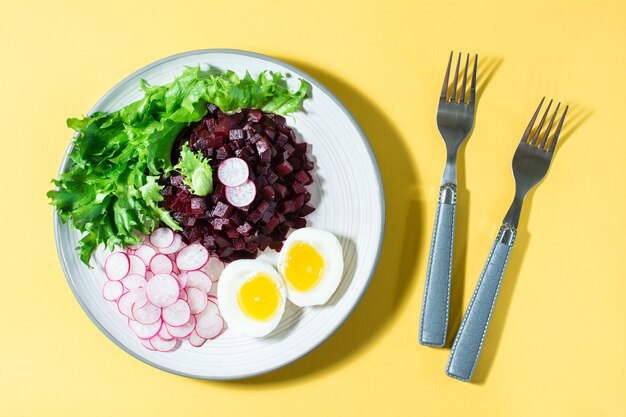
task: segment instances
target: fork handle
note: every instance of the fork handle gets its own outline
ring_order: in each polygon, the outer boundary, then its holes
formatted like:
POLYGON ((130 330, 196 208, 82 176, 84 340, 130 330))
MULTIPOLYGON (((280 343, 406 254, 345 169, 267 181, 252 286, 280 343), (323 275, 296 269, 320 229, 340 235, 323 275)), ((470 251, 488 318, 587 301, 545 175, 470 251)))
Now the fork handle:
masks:
POLYGON ((448 362, 446 372, 448 376, 467 382, 471 379, 478 361, 502 280, 516 235, 516 228, 508 224, 503 224, 491 249, 490 253, 483 270, 454 341, 448 362))
POLYGON ((430 250, 426 281, 424 290, 419 335, 419 343, 428 346, 441 347, 445 345, 447 331, 449 307, 453 250, 456 207, 456 186, 452 184, 443 184, 440 189, 430 250))

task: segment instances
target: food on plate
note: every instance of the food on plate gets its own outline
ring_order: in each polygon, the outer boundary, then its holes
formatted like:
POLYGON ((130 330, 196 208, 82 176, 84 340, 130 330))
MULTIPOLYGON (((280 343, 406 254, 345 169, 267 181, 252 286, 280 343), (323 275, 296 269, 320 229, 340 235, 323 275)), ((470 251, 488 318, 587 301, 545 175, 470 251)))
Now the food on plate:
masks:
POLYGON ((341 244, 337 238, 330 232, 309 227, 293 231, 287 239, 278 257, 278 269, 285 282, 289 301, 296 305, 301 306, 321 305, 327 302, 337 289, 343 274, 344 264, 341 244))
POLYGON ((286 299, 286 291, 282 279, 274 267, 264 261, 256 260, 236 260, 227 265, 222 274, 218 285, 217 296, 219 308, 230 329, 244 336, 261 337, 266 335, 276 328, 284 312, 286 299))
POLYGON ((191 345, 197 347, 202 346, 207 340, 217 338, 223 331, 226 325, 219 311, 216 297, 210 292, 219 280, 224 267, 223 263, 215 257, 209 257, 206 249, 199 244, 185 245, 180 235, 167 228, 157 228, 140 243, 121 251, 110 253, 105 262, 105 271, 107 278, 102 289, 102 295, 105 300, 115 302, 119 311, 128 321, 128 325, 146 348, 159 351, 171 351, 178 347, 183 340, 188 340, 191 345))
POLYGON ((213 192, 208 196, 202 196, 195 193, 185 178, 185 173, 173 171, 158 182, 164 186, 160 193, 164 198, 162 205, 181 227, 184 242, 200 242, 214 255, 226 262, 244 258, 255 258, 258 252, 268 248, 280 250, 289 230, 306 227, 306 217, 315 210, 311 202, 311 194, 307 188, 313 181, 312 171, 314 167, 306 142, 297 141, 294 131, 286 125, 286 120, 282 116, 253 109, 246 109, 229 114, 225 113, 218 107, 210 105, 208 113, 196 125, 191 125, 180 134, 173 151, 173 161, 186 159, 191 153, 207 159, 213 175, 213 192))
MULTIPOLYGON (((308 93, 308 84, 301 80, 300 87, 295 91, 289 90, 282 74, 262 72, 256 79, 246 73, 243 78, 231 71, 214 74, 196 67, 186 69, 168 85, 152 86, 142 79, 141 87, 145 94, 143 98, 112 113, 96 112, 81 119, 68 119, 67 123, 76 133, 66 169, 54 183, 56 188, 47 193, 63 222, 71 222, 83 235, 78 248, 81 260, 87 265, 96 248, 102 244, 112 251, 116 245, 122 247, 140 243, 139 233, 148 234, 161 225, 176 231, 183 228, 162 205, 164 186, 156 181, 172 173, 176 164, 171 158, 173 144, 184 128, 204 118, 209 102, 227 112, 250 107, 274 114, 287 114, 300 109, 308 93)), ((178 168, 185 171, 191 169, 193 173, 187 180, 195 192, 203 193, 210 188, 208 171, 200 158, 187 167, 186 163, 178 168)))

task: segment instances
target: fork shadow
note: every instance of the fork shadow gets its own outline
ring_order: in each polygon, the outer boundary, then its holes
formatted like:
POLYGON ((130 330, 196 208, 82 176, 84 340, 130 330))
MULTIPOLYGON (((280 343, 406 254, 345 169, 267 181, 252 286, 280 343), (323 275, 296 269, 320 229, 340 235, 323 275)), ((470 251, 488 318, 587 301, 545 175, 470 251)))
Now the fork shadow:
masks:
MULTIPOLYGON (((486 381, 496 359, 499 346, 501 342, 507 315, 513 300, 514 289, 518 281, 524 257, 531 239, 531 235, 526 227, 529 219, 537 186, 528 193, 521 213, 518 231, 514 247, 513 247, 497 300, 478 364, 471 383, 483 385, 486 381)), ((559 149, 563 147, 573 134, 594 112, 577 104, 571 104, 570 109, 570 116, 564 125, 554 157, 558 158, 559 149)))
POLYGON ((385 238, 378 266, 369 288, 350 318, 323 344, 304 357, 285 367, 261 376, 228 382, 245 387, 270 384, 283 384, 315 374, 327 373, 344 362, 381 336, 391 319, 407 300, 418 263, 422 260, 423 252, 417 247, 423 236, 423 206, 424 202, 418 182, 418 176, 411 160, 403 138, 391 120, 367 97, 343 80, 325 70, 304 62, 281 58, 305 71, 324 84, 348 107, 367 135, 376 156, 380 170, 386 195, 386 223, 385 238))

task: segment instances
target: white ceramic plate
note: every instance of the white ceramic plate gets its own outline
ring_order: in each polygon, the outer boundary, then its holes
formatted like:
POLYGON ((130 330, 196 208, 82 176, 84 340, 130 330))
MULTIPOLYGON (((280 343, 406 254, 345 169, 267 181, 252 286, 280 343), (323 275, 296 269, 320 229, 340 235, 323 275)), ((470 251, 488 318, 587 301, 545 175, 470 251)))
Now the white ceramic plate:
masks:
MULTIPOLYGON (((279 327, 268 337, 261 339, 246 338, 227 330, 222 336, 200 348, 193 348, 186 342, 175 352, 161 353, 147 350, 132 333, 114 304, 103 300, 100 290, 105 279, 102 267, 105 253, 98 251, 92 261, 95 267, 90 270, 79 259, 75 249, 80 236, 70 225, 62 224, 58 216, 54 216, 55 234, 59 257, 68 282, 78 301, 91 319, 110 339, 127 352, 146 363, 163 370, 184 376, 206 379, 237 379, 261 374, 287 365, 316 348, 341 326, 354 309, 366 290, 374 272, 380 254, 384 229, 384 196, 377 163, 364 133, 349 112, 334 95, 313 78, 292 66, 272 58, 247 52, 230 50, 200 50, 169 57, 147 66, 123 80, 100 99, 91 111, 113 111, 142 97, 138 82, 143 78, 152 84, 168 83, 187 66, 213 67, 224 70, 229 69, 241 74, 248 70, 253 76, 264 70, 280 72, 289 76, 290 87, 298 86, 298 78, 303 78, 312 85, 312 97, 304 102, 304 110, 288 118, 288 124, 296 129, 298 135, 310 144, 316 166, 312 195, 317 209, 309 218, 311 226, 331 231, 339 237, 344 250, 345 268, 341 285, 327 305, 301 309, 289 304, 279 327)), ((60 171, 65 169, 68 161, 66 154, 60 171)))

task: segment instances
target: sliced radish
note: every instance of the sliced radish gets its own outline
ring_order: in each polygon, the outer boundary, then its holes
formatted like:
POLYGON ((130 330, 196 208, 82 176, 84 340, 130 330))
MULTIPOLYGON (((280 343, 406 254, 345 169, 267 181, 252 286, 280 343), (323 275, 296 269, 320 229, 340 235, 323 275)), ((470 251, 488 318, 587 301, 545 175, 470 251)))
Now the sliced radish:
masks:
POLYGON ((144 244, 139 248, 135 251, 135 255, 139 257, 143 262, 146 266, 148 266, 150 262, 150 261, 156 254, 157 253, 155 249, 151 246, 144 244))
POLYGON ((186 289, 184 288, 180 290, 179 298, 185 301, 188 301, 188 293, 186 289))
POLYGON ((181 288, 181 289, 186 287, 188 280, 187 273, 180 273, 176 275, 175 275, 179 283, 179 285, 181 288))
POLYGON ((165 325, 163 326, 162 326, 158 334, 158 336, 165 340, 170 340, 174 339, 174 336, 171 335, 167 329, 167 326, 165 325))
POLYGON ((143 346, 150 350, 154 351, 156 350, 152 345, 149 340, 139 339, 143 346))
POLYGON ((209 254, 206 248, 200 244, 195 243, 181 249, 176 258, 176 264, 179 269, 187 271, 199 269, 205 265, 209 258, 209 254))
POLYGON ((167 255, 163 254, 156 254, 151 260, 149 264, 149 269, 155 274, 171 274, 173 270, 174 265, 172 261, 167 255))
POLYGON ((221 274, 225 267, 224 263, 218 258, 213 256, 208 259, 206 264, 202 267, 202 271, 206 273, 214 283, 218 281, 221 274))
POLYGON ((121 297, 124 293, 124 288, 123 284, 119 281, 106 281, 102 289, 102 294, 104 299, 108 301, 115 301, 121 297))
POLYGON ((222 184, 232 187, 238 186, 244 183, 249 178, 249 168, 247 163, 242 158, 233 157, 225 160, 219 164, 217 174, 218 178, 222 184))
POLYGON ((178 342, 176 339, 165 340, 157 335, 149 340, 150 342, 155 349, 160 352, 168 352, 172 350, 177 346, 178 342))
POLYGON ((180 250, 183 246, 182 237, 180 234, 175 234, 174 240, 172 244, 168 246, 163 248, 159 248, 159 252, 165 254, 173 254, 180 250))
POLYGON ((211 280, 208 275, 201 271, 189 271, 185 273, 186 277, 186 288, 193 287, 197 288, 201 290, 206 294, 210 291, 213 284, 211 280))
POLYGON ((150 339, 156 335, 157 335, 162 325, 162 321, 160 318, 157 322, 150 324, 142 324, 134 320, 129 319, 128 324, 132 331, 141 339, 150 339))
POLYGON ((130 267, 130 261, 127 254, 123 252, 112 252, 107 258, 105 262, 104 269, 106 275, 109 280, 119 280, 125 277, 129 273, 130 267))
POLYGON ((180 290, 177 279, 168 274, 157 274, 148 281, 146 288, 146 293, 149 301, 157 307, 166 307, 176 302, 179 296, 180 290))
POLYGON ((155 306, 149 302, 142 306, 137 305, 139 304, 134 304, 131 310, 133 318, 138 322, 142 324, 150 324, 154 323, 160 319, 161 315, 161 308, 155 306))
POLYGON ((198 335, 199 336, 206 339, 212 339, 220 335, 224 328, 224 321, 222 317, 218 314, 202 314, 198 319, 195 330, 198 335))
POLYGON ((181 326, 188 322, 191 314, 189 304, 185 301, 180 299, 174 303, 163 309, 162 316, 164 322, 169 325, 174 327, 181 326))
POLYGON ((225 194, 227 201, 231 204, 236 207, 243 207, 248 205, 253 202, 256 195, 256 187, 253 181, 248 179, 242 184, 238 186, 234 187, 226 187, 225 194))
POLYGON ((149 240, 152 245, 157 248, 165 248, 169 246, 174 243, 175 238, 175 234, 171 229, 164 227, 160 228, 156 228, 150 235, 149 240))
POLYGON ((154 277, 155 274, 151 271, 147 271, 145 277, 146 281, 148 281, 153 277, 154 277))
POLYGON ((199 336, 195 330, 189 335, 189 342, 192 346, 196 347, 200 347, 205 343, 207 339, 204 338, 199 336))
POLYGON ((137 274, 130 274, 124 278, 120 281, 127 290, 133 290, 146 287, 147 283, 146 279, 142 276, 137 274))
POLYGON ((191 313, 194 314, 198 314, 204 310, 208 302, 207 296, 205 292, 195 287, 189 287, 186 291, 188 297, 187 301, 189 305, 191 313))
POLYGON ((135 304, 139 307, 142 307, 147 304, 147 300, 146 295, 144 290, 140 288, 128 292, 124 294, 119 298, 117 302, 118 306, 118 310, 125 316, 129 318, 134 320, 132 312, 133 307, 135 304))
POLYGON ((141 258, 136 255, 132 254, 128 255, 130 262, 130 267, 129 274, 127 275, 133 274, 142 275, 140 276, 145 276, 147 270, 146 266, 141 258))
POLYGON ((179 338, 184 338, 189 336, 195 327, 197 322, 196 317, 191 315, 188 322, 181 326, 172 326, 165 324, 169 333, 173 336, 179 338))
POLYGON ((218 287, 217 283, 214 283, 214 285, 212 285, 211 289, 207 294, 208 296, 217 297, 217 287, 218 287))
POLYGON ((207 304, 203 310, 199 313, 197 315, 197 319, 200 319, 200 316, 207 315, 221 314, 218 306, 216 302, 211 299, 211 298, 207 297, 207 304))

